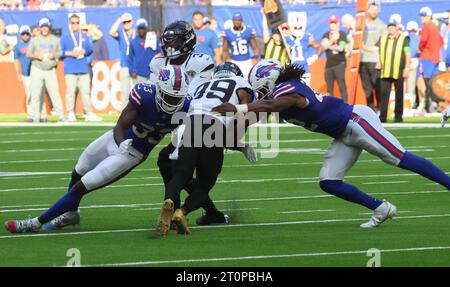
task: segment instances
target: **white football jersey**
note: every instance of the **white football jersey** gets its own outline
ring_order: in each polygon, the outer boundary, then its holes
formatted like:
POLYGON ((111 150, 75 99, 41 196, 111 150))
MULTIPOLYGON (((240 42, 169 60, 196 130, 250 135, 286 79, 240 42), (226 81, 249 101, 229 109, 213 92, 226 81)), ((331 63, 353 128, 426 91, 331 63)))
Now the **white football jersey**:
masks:
MULTIPOLYGON (((182 65, 180 65, 185 72, 186 72, 189 77, 190 82, 192 82, 198 77, 211 78, 214 68, 214 64, 210 56, 205 54, 198 53, 194 53, 188 56, 186 60, 182 65)), ((170 64, 170 59, 166 57, 154 57, 149 64, 151 73, 150 78, 151 82, 157 80, 160 69, 166 65, 170 64)))
POLYGON ((225 102, 228 102, 234 105, 238 105, 240 102, 237 93, 238 89, 246 89, 253 93, 250 85, 243 77, 239 77, 235 77, 214 79, 195 80, 195 85, 190 85, 188 93, 192 98, 189 110, 187 115, 204 114, 209 114, 219 118, 226 126, 232 118, 228 117, 220 116, 211 113, 211 109, 225 102))

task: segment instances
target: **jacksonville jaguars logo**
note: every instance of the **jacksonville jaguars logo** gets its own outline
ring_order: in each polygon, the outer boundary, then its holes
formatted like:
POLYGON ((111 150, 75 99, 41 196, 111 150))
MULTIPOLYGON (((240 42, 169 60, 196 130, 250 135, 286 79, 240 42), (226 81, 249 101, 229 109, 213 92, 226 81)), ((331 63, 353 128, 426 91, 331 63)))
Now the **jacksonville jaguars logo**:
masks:
POLYGON ((257 69, 256 73, 256 77, 258 78, 262 78, 269 77, 272 70, 276 70, 280 71, 280 68, 276 65, 278 64, 273 64, 269 65, 263 66, 257 69))

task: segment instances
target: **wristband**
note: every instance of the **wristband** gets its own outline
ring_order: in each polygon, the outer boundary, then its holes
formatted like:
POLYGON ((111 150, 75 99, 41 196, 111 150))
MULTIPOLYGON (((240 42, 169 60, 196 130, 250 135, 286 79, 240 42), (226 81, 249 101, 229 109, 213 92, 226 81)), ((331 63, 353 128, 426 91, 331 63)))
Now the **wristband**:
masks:
POLYGON ((240 105, 236 105, 235 107, 237 112, 240 113, 244 113, 244 114, 248 112, 248 105, 246 104, 242 104, 240 105))

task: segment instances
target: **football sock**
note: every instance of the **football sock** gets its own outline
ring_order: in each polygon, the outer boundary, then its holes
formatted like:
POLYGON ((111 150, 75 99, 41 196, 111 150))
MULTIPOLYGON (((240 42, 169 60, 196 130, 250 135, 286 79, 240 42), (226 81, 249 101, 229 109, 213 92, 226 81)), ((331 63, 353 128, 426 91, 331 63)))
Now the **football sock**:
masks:
POLYGON ((186 198, 184 203, 182 207, 185 211, 185 214, 189 214, 191 212, 196 210, 201 207, 204 202, 208 196, 206 192, 204 192, 201 190, 196 190, 196 191, 192 193, 186 198))
POLYGON ((82 196, 81 194, 71 191, 67 193, 60 199, 51 207, 44 213, 38 218, 40 223, 44 224, 63 214, 68 211, 77 210, 81 200, 82 196))
POLYGON ((400 162, 398 166, 403 169, 409 170, 419 174, 429 179, 442 185, 450 191, 450 177, 444 172, 433 164, 433 163, 426 159, 408 152, 405 152, 403 157, 400 162))
MULTIPOLYGON (((205 212, 209 214, 213 214, 219 212, 212 200, 209 196, 208 196, 203 203, 201 207, 205 210, 205 212)), ((188 184, 185 185, 184 188, 187 192, 189 194, 193 193, 195 189, 196 185, 196 181, 193 179, 191 179, 188 184)))
POLYGON ((372 210, 374 210, 384 202, 375 198, 363 192, 356 187, 352 185, 346 183, 341 180, 320 180, 320 186, 322 190, 335 196, 348 201, 362 205, 372 210))

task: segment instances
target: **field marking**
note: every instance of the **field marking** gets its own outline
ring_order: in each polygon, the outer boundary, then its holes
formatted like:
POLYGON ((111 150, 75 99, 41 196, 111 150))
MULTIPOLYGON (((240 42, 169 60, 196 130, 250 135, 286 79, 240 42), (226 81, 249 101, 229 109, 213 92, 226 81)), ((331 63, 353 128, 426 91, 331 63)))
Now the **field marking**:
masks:
POLYGON ((0 152, 5 153, 18 153, 35 152, 39 152, 58 151, 69 151, 82 150, 86 148, 84 147, 79 147, 75 148, 74 147, 70 148, 56 148, 38 149, 21 149, 5 150, 1 150, 0 152))
MULTIPOLYGON (((354 251, 337 251, 325 252, 305 253, 287 254, 265 255, 246 256, 232 257, 210 258, 185 259, 175 260, 146 261, 111 263, 102 264, 84 265, 82 267, 102 267, 125 266, 150 265, 165 264, 192 263, 218 262, 225 261, 240 261, 245 260, 266 259, 289 258, 308 257, 329 256, 344 255, 363 254, 367 254, 368 250, 356 250, 354 251)), ((384 253, 401 252, 427 251, 442 250, 449 250, 450 246, 434 246, 430 247, 417 247, 407 248, 385 249, 380 249, 380 252, 384 253)))
MULTIPOLYGON (((254 165, 246 164, 231 164, 223 165, 223 168, 249 168, 262 167, 285 166, 297 166, 318 164, 319 165, 323 164, 323 161, 317 161, 313 162, 292 162, 262 163, 258 162, 258 163, 254 165)), ((5 164, 18 163, 28 163, 32 162, 36 163, 41 162, 51 162, 56 161, 54 162, 67 161, 74 161, 78 160, 74 158, 72 159, 64 159, 32 160, 3 161, 0 161, 0 164, 5 163, 5 164)), ((368 159, 366 160, 358 160, 357 163, 365 163, 376 162, 384 164, 381 159, 368 159)), ((157 168, 139 168, 139 167, 132 171, 135 172, 155 171, 160 170, 157 168)), ((450 156, 446 156, 442 157, 425 157, 429 160, 439 160, 450 159, 450 156)), ((28 173, 23 175, 26 176, 32 175, 36 172, 26 172, 28 173)), ((45 172, 49 175, 52 175, 52 172, 45 172)), ((70 170, 66 173, 70 174, 70 170)), ((1 178, 1 171, 0 176, 1 178)))
MULTIPOLYGON (((77 122, 71 123, 67 122, 57 123, 38 123, 16 122, 0 122, 0 127, 61 127, 65 126, 80 127, 114 127, 116 123, 114 122, 77 122)), ((442 128, 438 118, 436 116, 436 123, 383 123, 383 127, 398 128, 411 128, 415 127, 420 128, 442 128)), ((258 123, 251 126, 254 127, 268 127, 291 128, 299 128, 299 126, 287 123, 269 123, 263 124, 258 123)), ((444 127, 448 129, 448 126, 444 127)))
MULTIPOLYGON (((214 203, 224 203, 247 202, 267 201, 290 200, 311 199, 326 198, 330 198, 335 197, 332 195, 324 194, 322 195, 293 196, 285 197, 257 198, 253 198, 225 200, 215 200, 214 203)), ((52 204, 41 204, 37 205, 26 205, 4 206, 0 206, 0 213, 15 212, 23 212, 30 211, 47 210, 52 204), (7 208, 12 208, 15 207, 23 207, 19 209, 4 209, 7 208), (34 208, 22 208, 24 207, 36 207, 34 208)), ((79 209, 89 209, 112 208, 137 208, 145 206, 161 206, 161 202, 156 203, 149 203, 121 204, 112 204, 94 205, 80 206, 79 209)), ((421 191, 399 192, 381 192, 369 193, 369 195, 402 195, 421 194, 450 193, 446 190, 442 190, 440 191, 421 191)), ((142 208, 143 211, 146 208, 142 208)), ((149 208, 148 210, 154 210, 149 208)), ((371 212, 366 214, 372 214, 371 212)), ((159 207, 155 209, 159 209, 159 207)))
POLYGON ((327 212, 334 212, 337 210, 332 210, 327 209, 323 210, 302 210, 292 211, 288 211, 278 212, 278 213, 283 214, 287 214, 304 213, 314 213, 318 212, 316 213, 327 212))
MULTIPOLYGON (((413 213, 416 211, 412 211, 404 210, 406 211, 401 210, 400 211, 396 212, 400 214, 407 213, 413 213)), ((362 212, 360 213, 357 214, 364 215, 373 215, 373 212, 362 212)))
POLYGON ((63 139, 65 138, 49 139, 32 139, 34 140, 29 139, 15 140, 10 140, 0 141, 0 144, 4 144, 21 143, 32 143, 59 142, 67 142, 86 141, 91 141, 94 139, 90 137, 91 138, 69 138, 63 139))
MULTIPOLYGON (((219 179, 216 184, 231 183, 259 183, 272 182, 287 181, 291 181, 299 183, 313 183, 319 180, 319 177, 288 177, 290 178, 252 179, 233 179, 227 180, 219 179)), ((417 174, 409 173, 407 174, 386 174, 364 175, 350 175, 345 177, 346 179, 359 178, 378 178, 389 177, 418 176, 417 174)), ((0 192, 23 191, 45 190, 46 189, 52 190, 59 189, 66 189, 68 186, 59 186, 57 187, 42 187, 20 188, 4 189, 0 189, 0 192)), ((107 186, 106 185, 105 189, 111 188, 134 187, 157 186, 162 186, 165 184, 161 183, 152 183, 130 184, 119 184, 107 186)), ((5 176, 14 176, 12 174, 17 174, 12 172, 0 172, 0 177, 5 176)), ((37 172, 32 175, 40 175, 47 173, 41 173, 37 172)), ((67 174, 70 172, 59 172, 59 174, 67 174)), ((56 174, 56 171, 51 173, 56 174)), ((450 172, 446 172, 447 174, 450 172)))
POLYGON ((382 182, 365 182, 361 184, 365 185, 369 185, 384 184, 396 184, 403 183, 407 183, 410 181, 386 181, 382 182))
MULTIPOLYGON (((367 221, 367 218, 348 218, 346 219, 331 219, 315 220, 293 221, 254 223, 232 224, 218 225, 200 226, 193 226, 189 229, 205 229, 228 228, 254 227, 269 226, 292 225, 308 224, 327 223, 352 222, 353 221, 367 221)), ((23 238, 45 237, 58 236, 64 236, 101 234, 118 233, 143 232, 154 231, 154 228, 138 228, 136 229, 96 230, 92 231, 61 232, 55 233, 44 233, 22 234, 8 235, 0 236, 0 239, 23 238)), ((408 219, 416 219, 433 218, 450 217, 450 214, 432 214, 430 215, 400 216, 395 217, 395 220, 408 219)))

